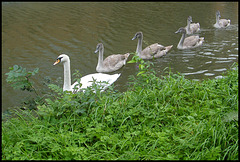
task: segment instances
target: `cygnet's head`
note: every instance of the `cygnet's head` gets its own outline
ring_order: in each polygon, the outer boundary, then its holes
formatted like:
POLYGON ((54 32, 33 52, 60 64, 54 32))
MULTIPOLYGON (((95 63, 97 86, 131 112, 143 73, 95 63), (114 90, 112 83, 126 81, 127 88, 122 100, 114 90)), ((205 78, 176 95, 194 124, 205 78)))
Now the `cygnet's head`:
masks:
POLYGON ((139 33, 138 31, 132 39, 133 40, 137 38, 142 38, 143 37, 143 33, 140 31, 139 33))
POLYGON ((96 49, 94 53, 96 54, 97 52, 103 49, 103 44, 102 43, 98 43, 96 47, 96 49))
POLYGON ((182 27, 178 29, 175 33, 186 33, 186 29, 182 27))

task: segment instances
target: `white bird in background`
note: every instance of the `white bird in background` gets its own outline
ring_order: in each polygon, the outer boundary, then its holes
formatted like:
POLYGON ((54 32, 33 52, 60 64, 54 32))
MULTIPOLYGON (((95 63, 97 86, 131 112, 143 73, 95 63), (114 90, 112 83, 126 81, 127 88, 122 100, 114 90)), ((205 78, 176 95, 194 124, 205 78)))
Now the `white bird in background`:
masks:
POLYGON ((133 40, 137 38, 138 38, 138 42, 136 52, 139 57, 143 59, 149 59, 158 58, 163 56, 167 54, 167 52, 171 49, 173 45, 167 46, 166 47, 158 43, 153 43, 155 44, 150 45, 143 50, 142 49, 143 33, 141 32, 137 32, 133 38, 131 39, 133 40))
POLYGON ((187 37, 186 36, 186 29, 182 27, 178 29, 175 33, 182 33, 182 36, 177 46, 178 49, 187 49, 194 48, 198 47, 202 45, 204 41, 204 37, 199 37, 198 35, 194 35, 187 37))
POLYGON ((95 51, 96 54, 99 50, 99 54, 98 63, 96 69, 97 72, 111 72, 115 71, 119 69, 125 65, 128 58, 130 54, 129 53, 123 54, 113 54, 107 57, 103 60, 104 47, 102 43, 98 43, 95 51))
POLYGON ((192 23, 192 16, 189 16, 187 20, 187 26, 185 27, 187 35, 188 34, 192 34, 196 33, 200 31, 200 24, 198 23, 192 23))
POLYGON ((217 11, 216 14, 216 23, 214 25, 215 28, 224 28, 230 25, 230 19, 226 20, 228 19, 220 19, 221 15, 220 17, 220 11, 217 11))

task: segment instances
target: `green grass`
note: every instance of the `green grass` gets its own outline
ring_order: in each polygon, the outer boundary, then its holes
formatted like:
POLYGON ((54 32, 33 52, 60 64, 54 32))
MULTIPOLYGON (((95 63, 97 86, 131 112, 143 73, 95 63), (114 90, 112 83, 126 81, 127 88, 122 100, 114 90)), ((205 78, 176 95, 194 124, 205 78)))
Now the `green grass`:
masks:
POLYGON ((238 160, 238 66, 234 65, 235 69, 229 69, 222 79, 216 79, 200 81, 189 80, 180 75, 170 73, 164 76, 158 77, 152 72, 147 72, 143 75, 133 76, 129 79, 130 81, 129 89, 124 93, 117 92, 110 88, 106 92, 93 94, 90 90, 83 93, 72 94, 62 93, 60 88, 51 86, 58 95, 46 99, 44 104, 38 106, 37 116, 31 114, 35 110, 27 111, 23 111, 19 110, 15 112, 16 117, 8 119, 7 121, 2 121, 2 160, 38 160, 42 159, 67 160, 143 160, 238 160))

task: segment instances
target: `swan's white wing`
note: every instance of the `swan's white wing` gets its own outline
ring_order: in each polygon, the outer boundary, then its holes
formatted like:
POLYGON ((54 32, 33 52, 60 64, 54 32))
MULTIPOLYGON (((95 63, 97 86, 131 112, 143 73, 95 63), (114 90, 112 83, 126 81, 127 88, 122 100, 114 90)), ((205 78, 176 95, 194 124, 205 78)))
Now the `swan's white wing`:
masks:
MULTIPOLYGON (((88 86, 92 86, 94 80, 97 82, 95 83, 102 86, 102 91, 106 89, 109 86, 116 81, 121 74, 116 74, 112 75, 100 73, 96 73, 94 74, 90 74, 83 77, 82 77, 80 82, 82 85, 80 89, 79 87, 79 90, 85 88, 90 87, 88 86)), ((72 86, 73 89, 75 85, 79 83, 75 82, 72 86)))

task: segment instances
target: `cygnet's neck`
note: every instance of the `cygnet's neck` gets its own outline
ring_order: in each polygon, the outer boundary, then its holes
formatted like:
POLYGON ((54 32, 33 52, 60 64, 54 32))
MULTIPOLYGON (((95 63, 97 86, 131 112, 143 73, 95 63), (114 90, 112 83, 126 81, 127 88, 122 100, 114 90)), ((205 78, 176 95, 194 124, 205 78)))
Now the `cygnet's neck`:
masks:
POLYGON ((142 51, 142 42, 143 38, 141 35, 138 39, 138 43, 136 51, 137 55, 140 56, 142 51))
POLYGON ((187 30, 190 31, 190 27, 191 21, 189 20, 187 20, 187 30))
POLYGON ((219 24, 219 19, 220 19, 218 14, 217 16, 216 14, 216 23, 219 24))
POLYGON ((104 47, 102 46, 103 47, 99 49, 99 54, 98 61, 97 68, 99 68, 103 66, 103 57, 104 47))
POLYGON ((182 36, 178 44, 179 45, 177 46, 182 48, 183 47, 183 43, 186 35, 186 33, 182 33, 182 36))

